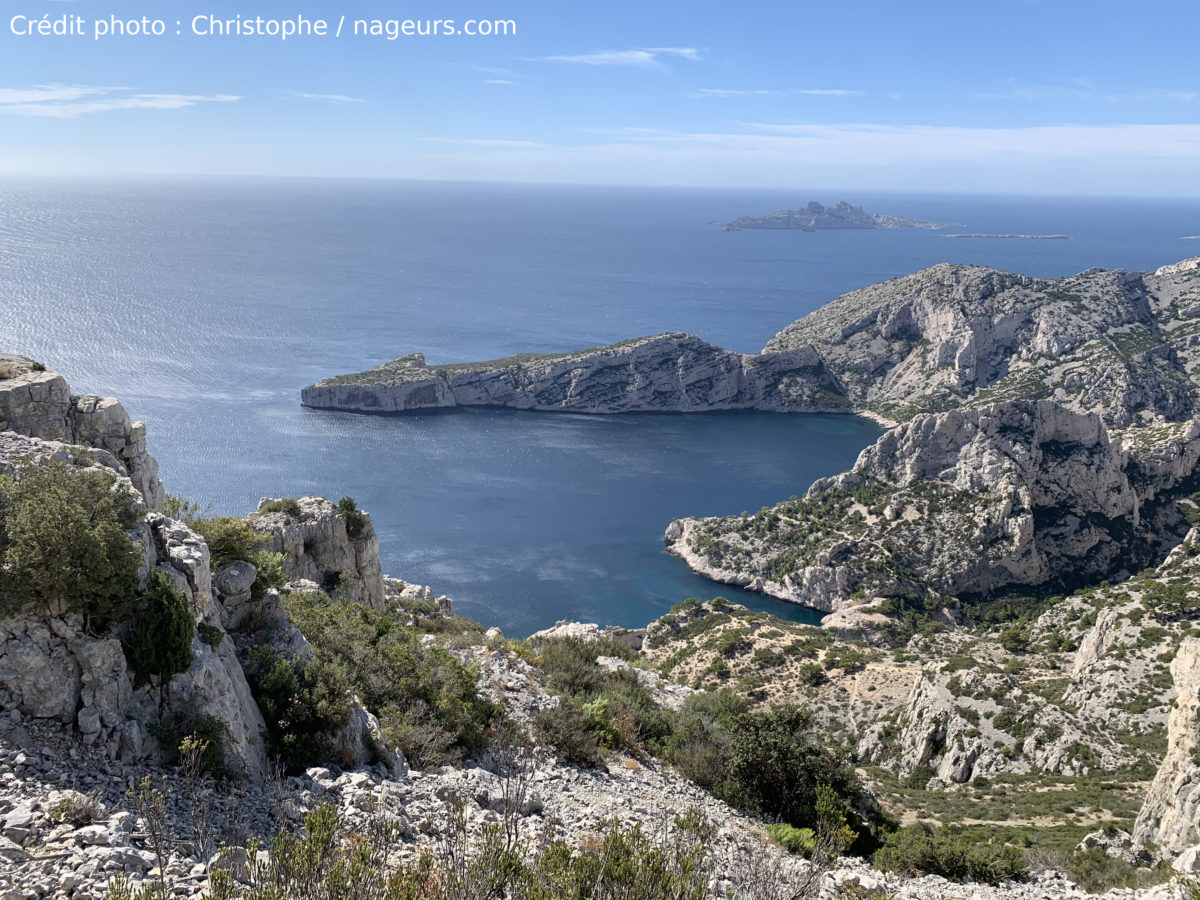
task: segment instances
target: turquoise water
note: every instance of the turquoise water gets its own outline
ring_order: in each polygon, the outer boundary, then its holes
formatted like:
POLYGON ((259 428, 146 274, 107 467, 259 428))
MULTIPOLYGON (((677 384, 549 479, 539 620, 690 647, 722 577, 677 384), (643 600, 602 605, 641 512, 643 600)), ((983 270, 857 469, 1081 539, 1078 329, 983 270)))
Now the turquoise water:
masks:
POLYGON ((385 571, 454 596, 462 612, 518 636, 568 617, 637 626, 685 597, 720 594, 811 621, 812 612, 700 580, 662 550, 662 530, 677 516, 737 513, 802 493, 813 479, 846 468, 879 429, 852 417, 742 415, 589 417, 488 411, 385 419, 305 410, 298 405, 299 388, 326 375, 357 370, 420 349, 432 363, 574 349, 667 330, 684 330, 739 351, 757 351, 779 328, 840 293, 942 261, 976 263, 1050 277, 1095 267, 1153 268, 1200 252, 1182 237, 1200 232, 1200 206, 1192 202, 860 195, 845 191, 709 192, 283 180, 13 181, 0 185, 0 344, 43 360, 69 377, 76 390, 115 394, 147 425, 168 489, 227 513, 245 513, 264 495, 352 494, 377 522, 385 571), (723 233, 720 224, 737 215, 843 198, 875 211, 957 222, 972 233, 1068 233, 1071 241, 950 240, 922 231, 723 233))

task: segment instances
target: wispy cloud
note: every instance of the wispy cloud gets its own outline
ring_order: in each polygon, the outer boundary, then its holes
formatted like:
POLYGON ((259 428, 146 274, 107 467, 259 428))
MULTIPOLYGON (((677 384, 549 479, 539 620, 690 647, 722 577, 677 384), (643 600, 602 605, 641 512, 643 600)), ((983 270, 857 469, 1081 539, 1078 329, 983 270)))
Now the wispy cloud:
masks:
POLYGON ((860 90, 852 89, 801 89, 796 92, 802 95, 817 96, 841 97, 858 95, 862 93, 860 90))
POLYGON ((86 97, 127 90, 127 88, 94 86, 51 84, 53 85, 40 85, 24 89, 0 89, 0 104, 27 104, 77 100, 86 97))
POLYGON ((339 94, 321 93, 316 93, 293 91, 284 91, 285 96, 294 98, 320 102, 347 104, 358 104, 367 102, 365 99, 356 97, 339 94))
POLYGON ((240 100, 239 96, 226 94, 204 95, 169 93, 129 93, 129 88, 73 85, 43 85, 28 89, 0 89, 0 115, 68 119, 92 113, 136 109, 175 110, 210 102, 230 103, 240 100))
POLYGON ((655 47, 624 50, 608 50, 570 55, 556 55, 540 58, 541 61, 562 62, 598 66, 629 66, 649 68, 661 65, 661 57, 675 57, 696 61, 702 58, 701 52, 695 48, 681 47, 655 47))
POLYGON ((488 84, 499 85, 511 85, 515 83, 512 79, 486 79, 484 83, 488 84))

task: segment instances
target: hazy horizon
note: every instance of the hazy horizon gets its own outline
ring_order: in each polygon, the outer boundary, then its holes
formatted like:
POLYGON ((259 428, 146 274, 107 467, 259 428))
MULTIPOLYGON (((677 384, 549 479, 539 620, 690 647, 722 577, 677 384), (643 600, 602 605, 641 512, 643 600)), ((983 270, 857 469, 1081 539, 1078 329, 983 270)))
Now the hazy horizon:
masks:
POLYGON ((904 8, 872 0, 832 7, 770 2, 741 7, 671 0, 652 6, 628 2, 566 7, 524 0, 487 4, 487 12, 466 5, 422 2, 405 9, 411 35, 386 3, 359 0, 332 6, 214 0, 204 7, 133 0, 41 0, 0 20, 0 174, 35 174, 344 177, 435 181, 838 191, 852 190, 1050 196, 1200 196, 1200 79, 1191 63, 1200 7, 1187 0, 1163 0, 1150 16, 1114 2, 1007 0, 986 7, 935 0, 904 8), (277 29, 325 20, 326 31, 289 37, 236 32, 257 15, 277 29), (163 32, 156 35, 111 34, 134 23, 163 32), (420 36, 436 22, 453 33, 420 36), (469 35, 482 25, 498 34, 469 35))

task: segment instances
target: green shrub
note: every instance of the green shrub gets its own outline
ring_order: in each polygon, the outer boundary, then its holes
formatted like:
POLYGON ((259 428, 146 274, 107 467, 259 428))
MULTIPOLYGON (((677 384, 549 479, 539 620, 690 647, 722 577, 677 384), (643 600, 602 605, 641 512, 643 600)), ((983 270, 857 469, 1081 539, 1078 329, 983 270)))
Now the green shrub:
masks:
POLYGON ((1066 866, 1067 877, 1087 893, 1100 894, 1116 889, 1140 888, 1162 880, 1169 872, 1164 866, 1159 869, 1138 868, 1126 861, 1109 855, 1099 846, 1071 854, 1066 866))
POLYGON ((594 727, 594 717, 576 700, 569 698, 561 698, 558 707, 540 711, 534 716, 534 723, 540 741, 552 746, 563 759, 586 767, 598 767, 603 761, 594 727))
POLYGON ((191 645, 196 625, 187 598, 174 584, 168 575, 160 569, 154 569, 149 573, 146 592, 138 599, 130 637, 126 646, 126 654, 133 669, 141 675, 157 676, 164 685, 176 674, 186 671, 193 661, 191 645))
POLYGON ((817 841, 816 833, 811 828, 796 828, 785 823, 778 823, 767 826, 766 831, 771 840, 790 852, 807 855, 815 849, 817 841))
POLYGON ((1029 638, 1019 627, 1010 627, 1002 630, 998 638, 999 642, 1004 649, 1011 653, 1023 653, 1027 651, 1029 647, 1029 638))
POLYGON ((209 519, 198 519, 192 523, 192 528, 204 538, 209 548, 213 571, 239 561, 252 561, 254 554, 272 537, 269 533, 256 531, 251 523, 244 519, 223 516, 209 519))
POLYGON ((337 508, 345 523, 347 534, 352 540, 361 536, 367 521, 365 514, 357 508, 356 500, 348 496, 340 499, 337 504, 337 508))
POLYGON ((201 641, 216 651, 220 645, 225 636, 225 632, 220 628, 204 622, 199 622, 196 627, 198 635, 201 641))
POLYGON ((256 578, 251 588, 251 595, 254 600, 261 600, 269 589, 281 589, 286 582, 285 557, 282 553, 261 550, 254 554, 250 561, 256 568, 257 573, 256 578))
POLYGON ((1028 867, 1021 851, 1006 844, 982 842, 947 827, 936 829, 924 824, 904 826, 888 836, 883 846, 875 853, 873 861, 877 868, 911 877, 931 874, 957 881, 973 881, 993 884, 1024 879, 1028 874, 1028 867))
POLYGON ((161 504, 157 507, 157 511, 168 517, 191 525, 197 520, 206 517, 206 513, 201 507, 199 503, 177 495, 167 494, 161 504))
POLYGON ((47 368, 45 364, 38 361, 33 361, 30 365, 30 370, 33 372, 44 372, 47 368))
POLYGON ((312 645, 324 672, 335 673, 378 719, 385 737, 416 766, 434 765, 485 747, 488 727, 500 717, 500 711, 476 694, 477 671, 464 666, 442 647, 423 645, 420 633, 408 626, 406 618, 388 610, 373 610, 355 602, 332 602, 324 594, 295 592, 284 598, 288 613, 312 645))
POLYGON ((225 724, 213 715, 197 716, 163 720, 149 727, 150 734, 157 740, 172 762, 179 762, 183 753, 195 753, 195 759, 190 761, 200 773, 222 778, 229 774, 225 764, 224 748, 227 731, 225 724))
POLYGON ((344 670, 318 658, 304 666, 269 653, 260 663, 260 674, 253 680, 252 689, 267 727, 268 749, 280 759, 289 774, 296 774, 315 764, 328 761, 333 735, 345 722, 350 710, 350 682, 344 670))
POLYGON ((762 815, 800 827, 814 827, 817 822, 816 807, 819 787, 828 786, 851 809, 867 804, 868 797, 849 760, 834 753, 823 735, 813 731, 813 716, 808 710, 784 706, 765 712, 747 713, 736 719, 729 748, 728 778, 724 799, 762 815))
POLYGON ((260 505, 257 510, 258 514, 266 515, 273 513, 283 513, 291 519, 295 519, 301 517, 302 511, 298 500, 291 498, 270 500, 260 505))
POLYGON ((44 610, 59 602, 92 618, 123 620, 137 591, 137 572, 141 558, 125 531, 136 524, 137 514, 131 496, 117 485, 115 477, 107 471, 72 469, 58 460, 42 465, 30 463, 20 467, 15 477, 0 474, 0 611, 12 613, 22 609, 44 610))

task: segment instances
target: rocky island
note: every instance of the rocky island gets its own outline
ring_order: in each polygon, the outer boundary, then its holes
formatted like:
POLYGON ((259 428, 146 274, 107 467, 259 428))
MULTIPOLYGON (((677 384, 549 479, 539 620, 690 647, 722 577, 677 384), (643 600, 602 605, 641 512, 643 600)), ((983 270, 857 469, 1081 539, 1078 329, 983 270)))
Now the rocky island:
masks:
POLYGON ((934 230, 952 226, 957 223, 940 223, 893 215, 874 215, 866 213, 863 209, 841 201, 831 207, 811 200, 806 206, 797 209, 781 210, 761 216, 742 216, 734 219, 723 226, 724 231, 738 231, 748 229, 782 229, 808 231, 833 230, 894 229, 908 228, 934 230))

